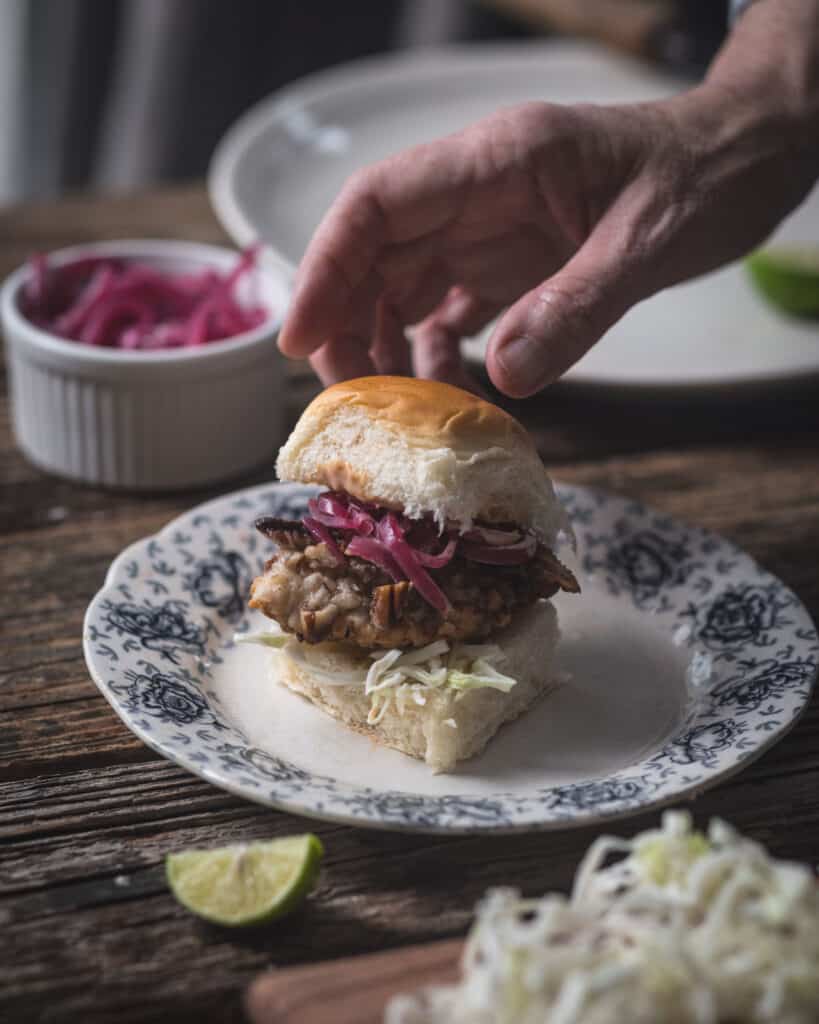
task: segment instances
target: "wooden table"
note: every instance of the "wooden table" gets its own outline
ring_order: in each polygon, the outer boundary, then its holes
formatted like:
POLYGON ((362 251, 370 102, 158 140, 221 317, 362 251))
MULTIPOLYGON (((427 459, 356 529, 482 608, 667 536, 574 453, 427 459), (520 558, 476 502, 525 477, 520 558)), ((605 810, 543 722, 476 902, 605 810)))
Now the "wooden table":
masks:
MULTIPOLYGON (((312 825, 327 845, 326 865, 315 895, 297 915, 262 932, 233 935, 205 926, 178 906, 164 885, 164 854, 187 847, 282 835, 305 829, 306 821, 237 800, 156 756, 125 729, 89 680, 81 652, 82 614, 117 552, 217 490, 160 497, 138 497, 89 489, 45 476, 26 463, 13 445, 5 392, 0 400, 0 521, 2 525, 0 710, 0 1021, 240 1021, 242 987, 263 967, 322 960, 465 932, 474 902, 488 884, 521 883, 529 893, 567 885, 577 858, 595 834, 595 829, 511 838, 408 837, 321 824, 312 825)), ((557 390, 514 409, 535 432, 542 454, 558 478, 623 493, 730 536, 794 588, 819 620, 819 390, 808 385, 797 391, 650 401, 557 390)), ((819 860, 819 704, 815 703, 788 738, 742 774, 693 802, 697 819, 722 814, 784 856, 819 860)), ((223 240, 202 189, 198 187, 114 200, 76 200, 0 211, 0 273, 5 274, 32 252, 83 240, 144 235, 223 240)), ((316 387, 303 375, 293 390, 292 419, 316 387)), ((616 826, 627 834, 657 821, 651 813, 616 826)))

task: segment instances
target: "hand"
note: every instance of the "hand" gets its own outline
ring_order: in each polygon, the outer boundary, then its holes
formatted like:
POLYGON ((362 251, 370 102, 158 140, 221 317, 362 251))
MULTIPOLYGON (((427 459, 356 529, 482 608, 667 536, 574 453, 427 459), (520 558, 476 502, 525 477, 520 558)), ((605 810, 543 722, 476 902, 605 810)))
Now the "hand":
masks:
POLYGON ((308 356, 325 383, 375 372, 416 374, 471 386, 458 352, 461 338, 475 333, 508 306, 491 336, 486 359, 489 377, 502 392, 520 398, 535 392, 570 368, 635 302, 681 280, 715 268, 757 245, 807 192, 817 171, 815 154, 804 160, 762 110, 719 80, 669 101, 621 107, 562 107, 537 102, 505 110, 452 137, 404 152, 355 175, 328 212, 307 250, 280 345, 287 356, 308 356), (415 324, 411 351, 404 329, 415 324))

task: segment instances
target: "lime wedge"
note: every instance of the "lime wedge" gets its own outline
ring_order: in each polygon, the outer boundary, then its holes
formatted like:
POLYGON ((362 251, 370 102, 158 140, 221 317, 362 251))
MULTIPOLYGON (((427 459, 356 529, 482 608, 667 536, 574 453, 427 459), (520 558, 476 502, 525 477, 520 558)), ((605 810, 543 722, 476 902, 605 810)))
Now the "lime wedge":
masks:
POLYGON ((259 924, 285 915, 297 906, 310 890, 316 878, 323 853, 323 845, 314 834, 306 834, 262 842, 230 846, 209 850, 191 850, 169 855, 166 859, 166 874, 171 890, 178 901, 192 912, 214 923, 229 926, 245 926, 259 924))
POLYGON ((819 247, 787 248, 783 247, 758 250, 746 259, 746 265, 752 279, 761 293, 776 307, 789 314, 802 317, 819 317, 819 247))

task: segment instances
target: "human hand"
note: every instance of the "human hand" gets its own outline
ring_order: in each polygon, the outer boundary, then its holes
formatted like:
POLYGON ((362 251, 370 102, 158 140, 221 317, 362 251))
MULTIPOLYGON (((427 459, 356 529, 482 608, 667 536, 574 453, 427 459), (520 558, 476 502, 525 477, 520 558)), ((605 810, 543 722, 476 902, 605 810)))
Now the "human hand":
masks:
POLYGON ((475 333, 508 306, 490 338, 486 359, 489 377, 503 393, 527 397, 564 373, 636 302, 671 284, 717 267, 755 246, 808 191, 816 171, 815 160, 803 160, 771 126, 771 118, 738 99, 730 85, 717 82, 665 102, 611 107, 528 104, 502 111, 451 137, 407 151, 354 175, 326 216, 307 250, 280 345, 288 356, 308 356, 325 383, 375 372, 418 374, 470 386, 458 352, 461 338, 475 333), (415 324, 411 349, 403 329, 415 324))

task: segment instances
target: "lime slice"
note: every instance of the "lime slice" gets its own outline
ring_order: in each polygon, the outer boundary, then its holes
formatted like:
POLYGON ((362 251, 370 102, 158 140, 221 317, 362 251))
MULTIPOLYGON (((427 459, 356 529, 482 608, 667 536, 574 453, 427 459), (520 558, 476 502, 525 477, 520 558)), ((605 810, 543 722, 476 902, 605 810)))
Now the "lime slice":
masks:
POLYGON ((171 890, 179 902, 192 912, 214 923, 229 926, 255 925, 283 916, 297 906, 310 890, 316 878, 324 848, 316 835, 306 834, 269 841, 230 846, 209 850, 192 850, 169 855, 166 859, 166 874, 171 890))
POLYGON ((819 317, 819 247, 787 248, 761 249, 747 257, 746 265, 754 282, 762 294, 774 305, 788 314, 804 317, 819 317))

